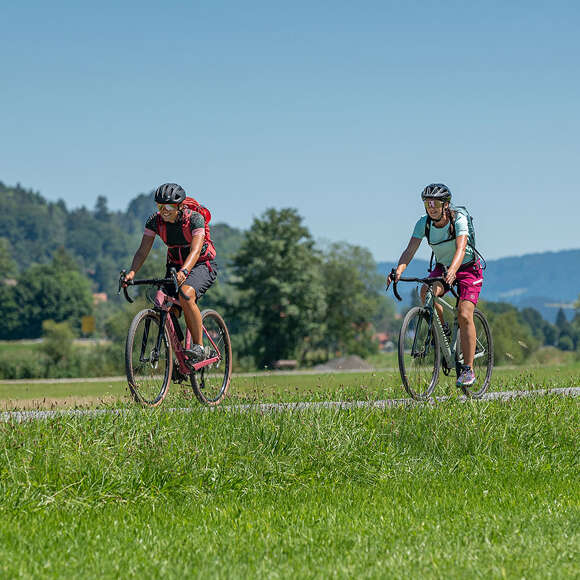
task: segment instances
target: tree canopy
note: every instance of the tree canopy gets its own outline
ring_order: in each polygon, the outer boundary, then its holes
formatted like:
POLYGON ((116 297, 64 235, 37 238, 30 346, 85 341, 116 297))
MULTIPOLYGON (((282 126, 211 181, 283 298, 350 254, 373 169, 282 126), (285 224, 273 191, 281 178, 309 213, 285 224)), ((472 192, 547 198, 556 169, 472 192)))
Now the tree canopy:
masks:
POLYGON ((255 330, 253 343, 254 355, 260 366, 268 366, 277 360, 292 357, 303 339, 321 331, 321 323, 326 307, 321 271, 321 255, 315 249, 313 239, 295 209, 287 208, 280 210, 268 209, 260 218, 256 218, 247 233, 238 252, 233 259, 234 270, 238 278, 235 284, 241 291, 239 307, 247 323, 253 325, 255 330))

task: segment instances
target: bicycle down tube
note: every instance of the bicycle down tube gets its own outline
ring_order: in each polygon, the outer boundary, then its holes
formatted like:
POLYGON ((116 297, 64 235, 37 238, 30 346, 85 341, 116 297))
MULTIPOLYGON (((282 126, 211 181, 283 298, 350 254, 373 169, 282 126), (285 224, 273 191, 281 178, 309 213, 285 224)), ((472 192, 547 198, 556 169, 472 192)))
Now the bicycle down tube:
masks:
MULTIPOLYGON (((203 325, 202 326, 202 331, 208 338, 218 355, 190 365, 187 365, 185 356, 172 316, 168 316, 166 300, 176 304, 178 301, 166 295, 163 291, 159 290, 154 301, 161 311, 161 318, 159 334, 157 342, 157 351, 159 351, 161 341, 163 333, 161 328, 166 325, 174 353, 183 372, 189 371, 190 368, 196 371, 204 367, 219 361, 221 357, 219 355, 219 350, 203 325)), ((186 341, 190 342, 190 335, 187 329, 186 341)))

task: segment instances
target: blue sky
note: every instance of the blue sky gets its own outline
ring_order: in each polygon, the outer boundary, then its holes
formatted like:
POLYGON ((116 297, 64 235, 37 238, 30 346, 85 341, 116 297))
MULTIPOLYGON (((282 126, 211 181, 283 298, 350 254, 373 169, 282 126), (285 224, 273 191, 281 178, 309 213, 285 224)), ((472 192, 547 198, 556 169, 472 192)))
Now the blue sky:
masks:
POLYGON ((397 259, 421 213, 419 193, 425 184, 443 180, 475 217, 480 249, 489 258, 579 247, 577 206, 580 199, 580 52, 578 41, 580 2, 339 1, 248 2, 56 2, 3 2, 0 6, 2 33, 0 112, 0 180, 7 184, 21 183, 54 200, 61 198, 70 206, 93 206, 98 195, 106 195, 112 208, 124 208, 132 197, 168 180, 179 182, 211 208, 215 219, 244 229, 267 207, 297 207, 315 237, 367 246, 378 261, 397 259))

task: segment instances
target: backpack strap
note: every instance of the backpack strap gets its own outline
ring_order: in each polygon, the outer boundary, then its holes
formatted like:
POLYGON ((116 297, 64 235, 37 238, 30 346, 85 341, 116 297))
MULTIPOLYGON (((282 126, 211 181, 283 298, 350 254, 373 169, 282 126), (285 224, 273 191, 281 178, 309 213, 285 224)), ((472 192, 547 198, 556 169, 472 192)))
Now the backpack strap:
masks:
MULTIPOLYGON (((170 251, 176 248, 179 255, 179 262, 183 263, 189 253, 189 246, 175 245, 168 244, 167 239, 167 225, 158 212, 157 217, 157 233, 168 248, 167 257, 167 262, 172 264, 170 251)), ((206 263, 210 272, 213 271, 209 261, 215 259, 216 253, 215 247, 210 237, 208 222, 211 216, 208 210, 202 206, 196 206, 206 211, 198 211, 205 217, 207 211, 208 218, 205 225, 205 238, 206 250, 199 257, 197 263, 206 263)), ((192 210, 190 206, 183 208, 182 212, 181 221, 182 233, 188 244, 191 244, 192 239, 191 226, 191 216, 193 211, 197 211, 197 208, 192 210)))
MULTIPOLYGON (((468 235, 468 245, 472 250, 477 258, 483 262, 482 270, 485 270, 487 266, 485 258, 482 255, 472 243, 471 243, 468 235)), ((432 219, 428 215, 425 226, 425 237, 427 238, 427 242, 431 245, 430 239, 429 237, 430 235, 432 219)), ((456 234, 455 236, 450 230, 448 239, 437 243, 432 245, 438 245, 456 238, 456 234)), ((432 250, 429 266, 428 273, 432 272, 433 269, 434 253, 432 250)))

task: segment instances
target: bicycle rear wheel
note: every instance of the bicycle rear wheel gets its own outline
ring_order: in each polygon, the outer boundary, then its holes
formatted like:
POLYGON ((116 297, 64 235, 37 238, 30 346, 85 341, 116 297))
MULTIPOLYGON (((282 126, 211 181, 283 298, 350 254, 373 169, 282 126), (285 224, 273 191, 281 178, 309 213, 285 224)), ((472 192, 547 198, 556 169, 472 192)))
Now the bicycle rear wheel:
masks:
MULTIPOLYGON (((493 367, 493 342, 490 328, 488 322, 481 310, 475 309, 474 314, 474 321, 476 333, 476 346, 474 359, 473 370, 477 380, 473 385, 461 387, 465 395, 474 398, 480 398, 488 389, 491 379, 493 367)), ((463 356, 459 339, 456 356, 457 362, 463 365, 463 356)))
POLYGON ((135 401, 147 406, 158 406, 166 396, 172 374, 172 349, 166 328, 160 329, 160 316, 155 310, 147 309, 138 313, 133 320, 129 329, 126 343, 125 360, 128 383, 132 395, 135 401), (159 352, 155 351, 159 334, 162 330, 159 352))
POLYGON ((399 343, 398 356, 400 373, 404 388, 413 399, 420 400, 426 400, 431 396, 438 380, 440 365, 440 358, 439 337, 433 329, 428 312, 422 307, 413 307, 405 316, 399 336, 399 343))
POLYGON ((201 402, 211 405, 217 405, 225 398, 231 380, 232 358, 230 336, 223 318, 215 310, 203 310, 202 315, 202 322, 204 327, 203 344, 207 358, 212 358, 219 355, 220 359, 216 362, 210 364, 191 374, 191 385, 196 396, 201 402))

